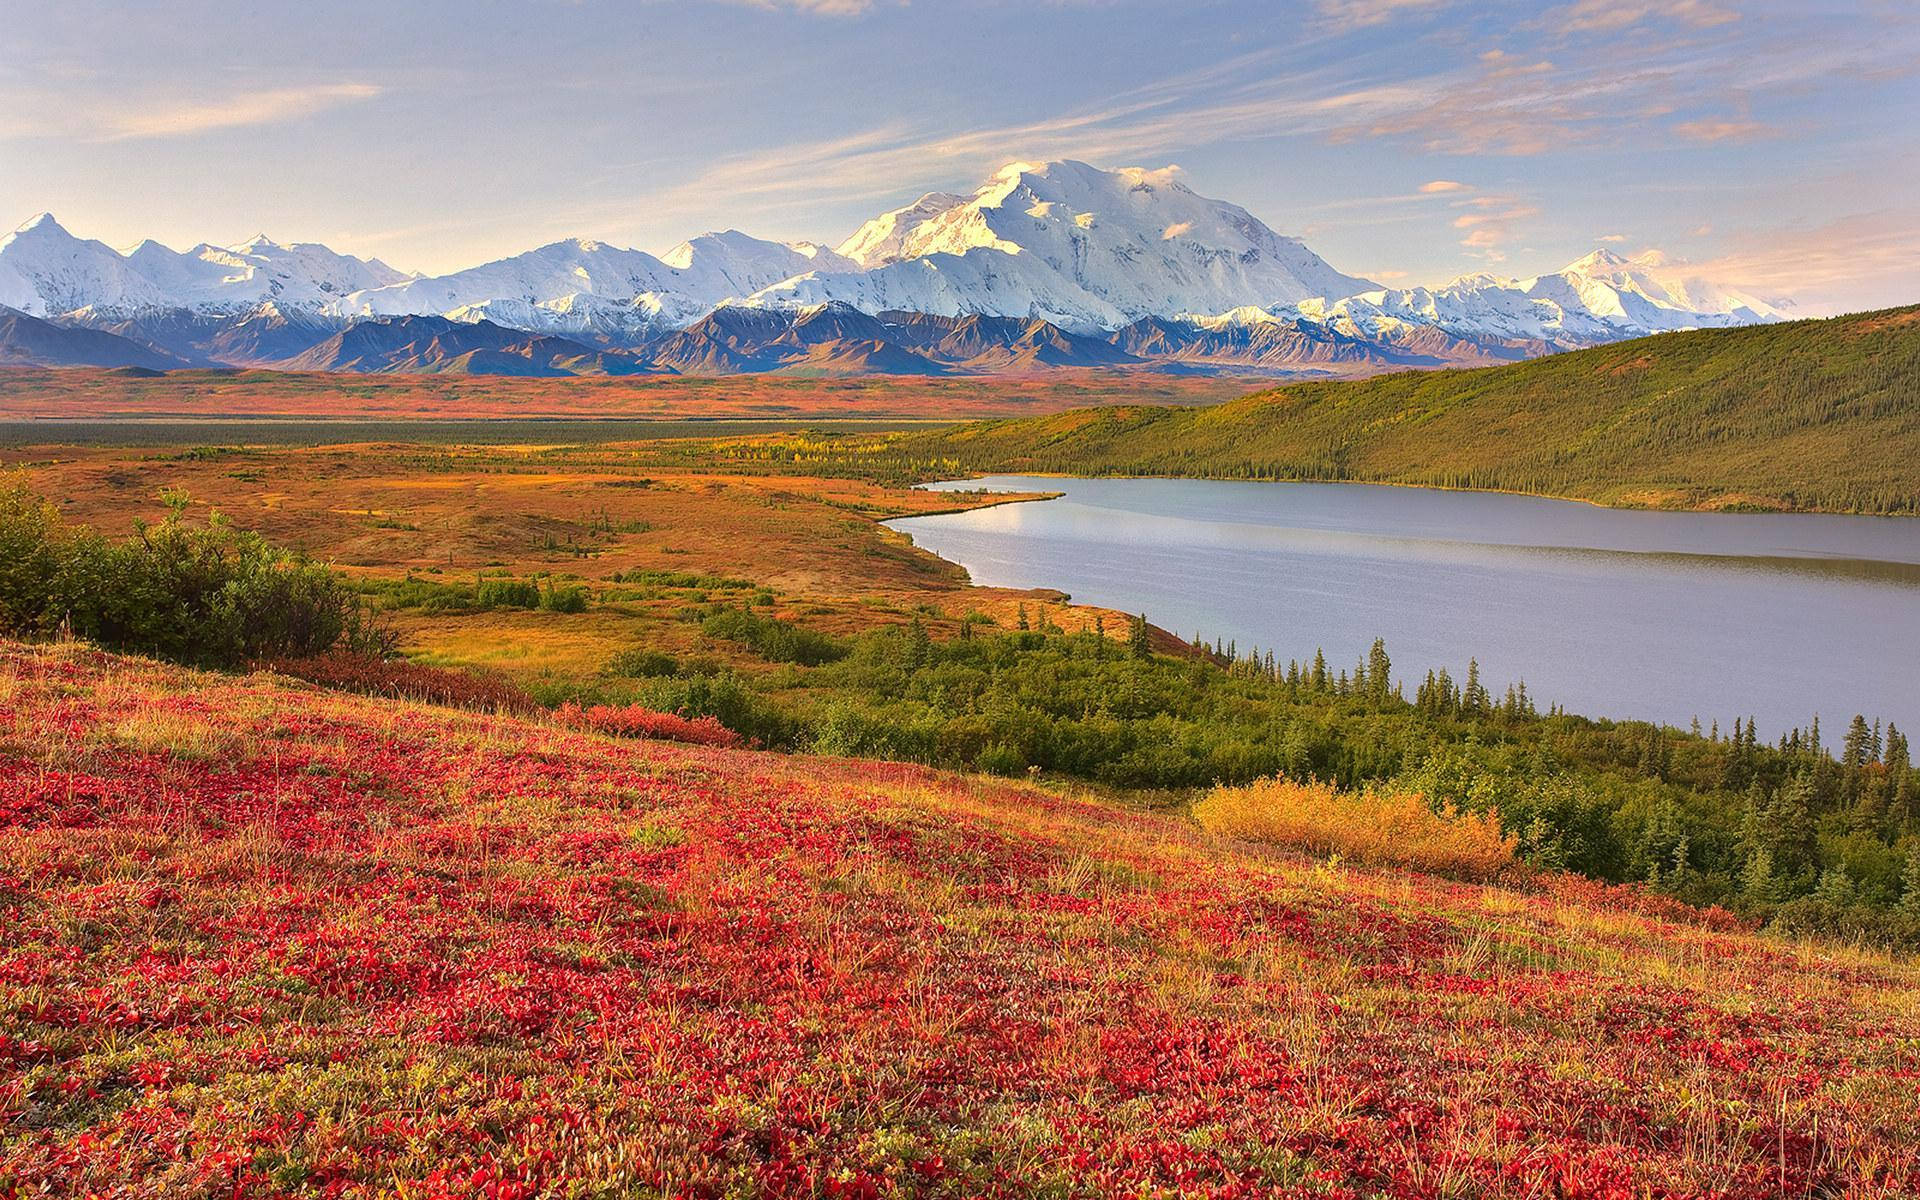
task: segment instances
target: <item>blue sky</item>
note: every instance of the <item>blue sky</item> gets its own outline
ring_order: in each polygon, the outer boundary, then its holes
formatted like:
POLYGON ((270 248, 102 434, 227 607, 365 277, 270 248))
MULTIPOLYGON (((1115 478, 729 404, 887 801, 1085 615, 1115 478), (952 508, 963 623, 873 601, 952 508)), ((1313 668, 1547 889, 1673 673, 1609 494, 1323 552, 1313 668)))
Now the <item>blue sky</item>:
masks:
POLYGON ((1557 267, 1597 246, 1664 250, 1722 278, 1823 311, 1920 300, 1920 13, 1914 3, 1576 0, 1559 5, 1393 0, 1306 2, 1047 0, 562 0, 123 5, 67 0, 8 6, 0 56, 0 227, 50 209, 73 231, 123 245, 149 235, 176 247, 269 233, 440 272, 577 234, 658 251, 709 227, 836 242, 868 216, 934 189, 966 191, 1004 161, 1075 156, 1104 166, 1180 164, 1195 190, 1242 204, 1278 230, 1301 235, 1340 269, 1401 285, 1483 270, 1524 275, 1557 267))

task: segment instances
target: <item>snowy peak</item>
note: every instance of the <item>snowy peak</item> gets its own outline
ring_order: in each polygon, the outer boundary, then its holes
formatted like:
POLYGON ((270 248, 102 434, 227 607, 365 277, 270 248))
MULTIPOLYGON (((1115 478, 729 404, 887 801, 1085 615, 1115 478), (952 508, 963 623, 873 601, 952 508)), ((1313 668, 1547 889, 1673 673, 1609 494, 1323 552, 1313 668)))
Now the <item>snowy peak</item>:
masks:
POLYGON ((1441 287, 1369 291, 1338 299, 1315 298, 1273 311, 1309 320, 1345 335, 1368 338, 1399 337, 1415 327, 1429 327, 1484 346, 1570 349, 1660 332, 1769 322, 1787 319, 1778 308, 1735 289, 1708 280, 1655 250, 1629 257, 1601 248, 1556 272, 1525 279, 1502 278, 1482 273, 1459 278, 1441 287))
POLYGON ((1567 266, 1558 274, 1579 289, 1602 285, 1622 296, 1632 296, 1660 310, 1696 316, 1741 318, 1741 323, 1785 319, 1780 309, 1752 295, 1700 277, 1683 262, 1677 262, 1655 249, 1628 258, 1601 248, 1567 266))
POLYGON ((838 253, 861 267, 880 266, 906 258, 905 241, 924 224, 943 213, 967 203, 967 197, 945 192, 932 192, 924 195, 912 204, 890 211, 868 221, 838 247, 838 253))
POLYGON ((754 296, 753 303, 796 306, 837 299, 871 312, 902 309, 948 315, 978 313, 1046 319, 1075 330, 1112 329, 1145 316, 1219 312, 1242 306, 1291 302, 1317 295, 1345 295, 1375 285, 1335 270, 1296 239, 1279 235, 1238 206, 1200 196, 1179 180, 1177 168, 1105 170, 1072 160, 1042 163, 1012 162, 986 180, 969 200, 937 192, 867 223, 841 246, 841 253, 868 270, 837 275, 822 270, 754 296))
POLYGON ((99 312, 162 307, 238 311, 274 298, 286 303, 319 305, 358 289, 387 286, 408 278, 385 264, 342 255, 316 244, 282 245, 262 235, 234 247, 199 246, 180 254, 148 238, 122 253, 98 241, 77 239, 45 213, 0 241, 0 302, 36 315, 59 315, 83 309, 99 312))

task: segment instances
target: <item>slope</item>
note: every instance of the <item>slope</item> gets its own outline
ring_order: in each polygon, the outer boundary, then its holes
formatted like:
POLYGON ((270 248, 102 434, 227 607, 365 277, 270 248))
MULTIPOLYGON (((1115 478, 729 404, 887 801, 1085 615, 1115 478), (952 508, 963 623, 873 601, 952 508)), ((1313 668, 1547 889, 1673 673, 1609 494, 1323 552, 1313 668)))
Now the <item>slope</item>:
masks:
POLYGON ((316 692, 265 677, 207 677, 79 649, 0 647, 0 1116, 0 1186, 22 1194, 419 1195, 1098 1195, 1129 1194, 1716 1196, 1899 1194, 1920 1185, 1920 1132, 1910 1120, 1915 972, 1676 922, 1626 892, 1551 881, 1543 891, 1487 888, 1296 860, 1205 837, 1188 823, 1015 786, 883 765, 600 739, 538 723, 316 692))
POLYGON ((54 366, 137 367, 158 371, 187 365, 184 361, 108 331, 63 326, 0 306, 0 366, 54 366))
POLYGON ((903 468, 921 473, 990 470, 1373 481, 1533 492, 1635 505, 1756 506, 1886 513, 1920 512, 1920 306, 1818 321, 1668 334, 1521 363, 1474 370, 1399 373, 1366 380, 1293 384, 1201 411, 1130 407, 974 425, 906 437, 893 445, 903 468))

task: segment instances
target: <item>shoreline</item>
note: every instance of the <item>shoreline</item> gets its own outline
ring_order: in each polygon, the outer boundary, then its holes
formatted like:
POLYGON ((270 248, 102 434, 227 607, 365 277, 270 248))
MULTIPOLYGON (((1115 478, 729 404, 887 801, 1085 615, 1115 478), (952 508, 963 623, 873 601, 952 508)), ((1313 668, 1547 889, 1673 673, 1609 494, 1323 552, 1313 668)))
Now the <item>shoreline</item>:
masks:
POLYGON ((1195 474, 1127 473, 1079 474, 1035 470, 980 471, 964 478, 940 479, 910 486, 932 490, 929 483, 963 483, 1000 475, 1043 479, 1108 480, 1157 480, 1249 484, 1350 485, 1457 493, 1512 496, 1581 505, 1606 511, 1634 513, 1697 514, 1719 516, 1797 516, 1844 517, 1898 521, 1920 520, 1920 514, 1885 513, 1811 508, 1775 507, 1667 507, 1638 504, 1611 503, 1589 497, 1509 488, 1472 487, 1390 480, 1294 478, 1251 479, 1246 477, 1195 474))

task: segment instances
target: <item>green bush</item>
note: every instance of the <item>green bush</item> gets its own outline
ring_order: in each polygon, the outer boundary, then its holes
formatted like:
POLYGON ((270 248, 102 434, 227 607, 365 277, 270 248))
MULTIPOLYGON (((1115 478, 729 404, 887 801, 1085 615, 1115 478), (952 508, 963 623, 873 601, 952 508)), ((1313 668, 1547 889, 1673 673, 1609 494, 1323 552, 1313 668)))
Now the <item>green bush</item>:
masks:
POLYGON ((603 671, 608 675, 638 678, 668 677, 679 673, 680 667, 679 661, 669 653, 642 648, 636 648, 619 653, 609 660, 603 671))
POLYGON ((745 609, 727 608, 704 617, 701 630, 708 636, 743 643, 763 658, 773 662, 788 662, 816 666, 842 658, 847 654, 847 647, 838 639, 776 618, 761 616, 745 609))
POLYGON ((539 607, 544 610, 561 613, 580 613, 586 611, 588 604, 588 594, 586 588, 580 585, 565 585, 554 583, 540 596, 539 607))
POLYGON ((541 589, 536 581, 507 578, 491 578, 479 580, 475 592, 475 605, 481 609, 502 608, 534 609, 540 606, 542 599, 541 589))
POLYGON ((256 534, 235 530, 217 515, 202 527, 184 521, 185 497, 169 495, 170 515, 158 525, 143 525, 126 541, 114 544, 89 531, 66 529, 52 509, 17 482, 0 487, 0 632, 29 636, 64 629, 107 647, 201 666, 235 666, 265 658, 310 656, 336 649, 381 653, 391 650, 387 637, 374 627, 357 592, 323 565, 270 545, 256 534))

